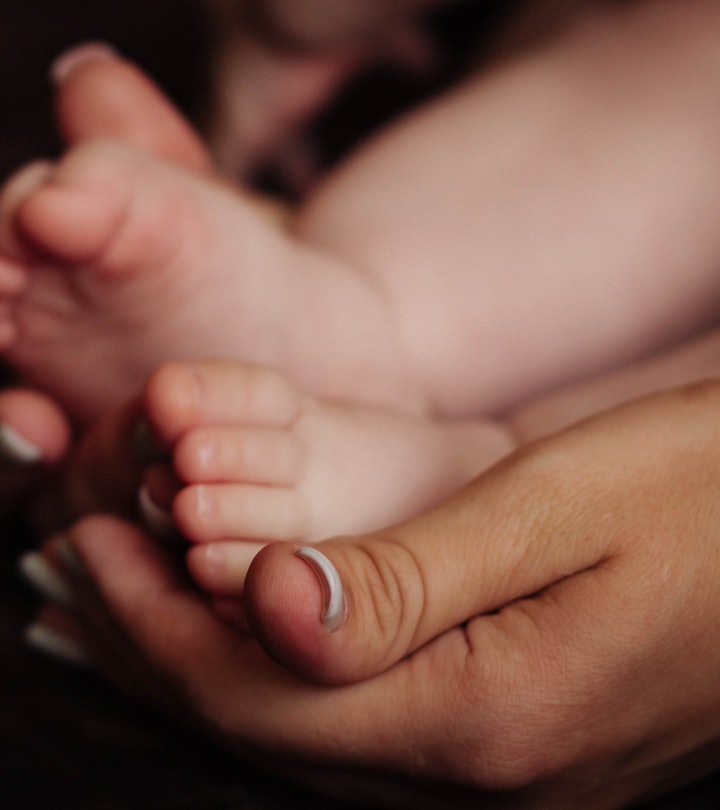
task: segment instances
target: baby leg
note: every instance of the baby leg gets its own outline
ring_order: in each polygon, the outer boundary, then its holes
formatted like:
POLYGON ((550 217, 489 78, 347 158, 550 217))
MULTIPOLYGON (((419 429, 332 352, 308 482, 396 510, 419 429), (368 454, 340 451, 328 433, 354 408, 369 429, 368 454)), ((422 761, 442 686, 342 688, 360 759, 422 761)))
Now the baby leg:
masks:
POLYGON ((720 203, 720 173, 713 170, 718 143, 716 54, 720 15, 717 3, 605 3, 527 53, 518 54, 412 113, 359 150, 313 195, 300 218, 300 234, 310 241, 329 247, 373 273, 395 304, 409 350, 423 372, 435 410, 446 414, 499 413, 557 386, 634 360, 717 322, 718 312, 720 241, 713 213, 720 203))
POLYGON ((165 509, 185 538, 196 544, 187 557, 192 574, 202 586, 218 596, 240 594, 246 568, 261 545, 274 540, 305 542, 341 533, 373 530, 414 514, 451 493, 510 451, 514 443, 506 431, 492 422, 439 423, 379 409, 319 400, 297 388, 289 379, 267 368, 215 361, 191 365, 168 365, 153 375, 145 392, 144 410, 156 436, 170 452, 178 486, 173 493, 147 479, 148 493, 158 508, 165 509))
POLYGON ((599 412, 659 392, 716 378, 720 375, 720 329, 716 328, 707 333, 636 363, 555 391, 535 401, 527 403, 507 416, 506 421, 520 441, 526 442, 559 430, 599 412))

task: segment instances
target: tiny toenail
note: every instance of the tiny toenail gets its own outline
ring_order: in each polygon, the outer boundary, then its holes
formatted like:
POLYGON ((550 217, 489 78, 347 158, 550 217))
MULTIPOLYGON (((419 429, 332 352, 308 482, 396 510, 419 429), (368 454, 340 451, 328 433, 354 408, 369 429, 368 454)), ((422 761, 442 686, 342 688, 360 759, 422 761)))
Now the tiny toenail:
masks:
POLYGON ((19 571, 24 580, 36 590, 41 596, 62 607, 71 607, 75 601, 72 589, 67 581, 48 561, 43 555, 37 552, 29 552, 20 557, 18 564, 19 571))
POLYGON ((160 537, 167 537, 175 533, 175 524, 171 513, 159 506, 151 496, 147 488, 143 485, 138 492, 138 505, 141 515, 146 526, 152 533, 160 537))
POLYGON ((92 659, 86 648, 75 640, 41 623, 35 623, 27 627, 24 634, 26 643, 39 652, 62 661, 76 666, 89 667, 93 665, 92 659))
POLYGON ((31 465, 40 461, 42 457, 42 452, 37 446, 20 435, 11 427, 3 422, 0 426, 0 457, 12 463, 23 465, 31 465))
POLYGON ((215 498, 211 494, 210 487, 200 484, 194 486, 195 502, 198 517, 206 521, 213 519, 217 513, 215 498))
POLYGON ((296 550, 295 554, 303 559, 315 573, 321 585, 323 596, 323 607, 321 617, 321 621, 324 627, 330 632, 336 631, 344 624, 346 617, 346 603, 342 583, 335 567, 327 557, 315 548, 311 547, 303 547, 296 550))
POLYGON ((51 80, 56 84, 60 84, 80 66, 87 63, 100 60, 109 61, 117 59, 117 52, 109 45, 103 42, 89 42, 70 49, 60 54, 51 64, 50 73, 51 80))
POLYGON ((227 566, 227 548, 225 544, 221 543, 210 543, 201 548, 204 556, 205 567, 208 573, 212 577, 216 577, 219 575, 225 574, 227 566))
POLYGON ((217 469, 218 443, 214 435, 210 434, 203 437, 197 447, 197 464, 200 469, 207 474, 217 469))

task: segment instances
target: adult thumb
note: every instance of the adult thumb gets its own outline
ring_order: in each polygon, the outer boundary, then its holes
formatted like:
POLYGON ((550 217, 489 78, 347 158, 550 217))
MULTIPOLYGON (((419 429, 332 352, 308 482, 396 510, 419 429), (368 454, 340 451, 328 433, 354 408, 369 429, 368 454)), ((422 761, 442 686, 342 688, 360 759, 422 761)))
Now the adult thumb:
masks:
POLYGON ((277 543, 264 548, 251 564, 245 584, 244 598, 250 625, 267 652, 285 666, 313 681, 331 684, 354 682, 381 672, 451 627, 461 625, 474 616, 496 611, 511 602, 532 595, 554 583, 592 567, 615 553, 617 534, 602 525, 613 520, 607 509, 609 495, 630 489, 633 472, 627 468, 618 476, 616 455, 605 431, 584 427, 517 452, 439 507, 412 520, 370 535, 336 538, 308 547, 277 543))
POLYGON ((607 412, 517 451, 438 508, 413 520, 372 535, 334 539, 318 545, 309 553, 291 546, 269 546, 260 553, 249 569, 245 593, 249 620, 264 648, 281 663, 314 681, 340 683, 367 678, 400 660, 448 629, 549 588, 556 583, 629 553, 653 560, 660 552, 654 545, 661 527, 671 536, 682 536, 697 518, 697 491, 706 491, 716 472, 715 448, 720 447, 720 383, 710 382, 659 394, 607 412))

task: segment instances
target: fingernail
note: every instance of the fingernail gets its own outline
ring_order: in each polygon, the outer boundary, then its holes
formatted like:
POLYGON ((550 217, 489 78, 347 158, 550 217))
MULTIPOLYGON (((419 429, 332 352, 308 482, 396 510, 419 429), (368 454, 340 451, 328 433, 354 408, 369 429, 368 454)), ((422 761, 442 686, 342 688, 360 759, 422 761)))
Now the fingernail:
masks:
POLYGON ((335 567, 327 557, 315 548, 311 547, 302 547, 294 553, 303 559, 315 573, 321 585, 323 596, 323 607, 321 617, 322 624, 330 633, 337 630, 344 624, 346 617, 346 605, 342 583, 335 567))
POLYGON ((51 80, 56 84, 61 84, 80 65, 93 61, 102 60, 109 61, 117 58, 117 52, 109 45, 103 42, 88 42, 70 49, 59 55, 51 64, 50 73, 51 80))
POLYGON ((0 457, 15 464, 26 465, 31 465, 36 463, 42 459, 42 452, 37 446, 20 435, 11 427, 3 422, 0 426, 0 457))
POLYGON ((134 454, 138 461, 145 464, 150 464, 168 459, 168 454, 156 439, 148 422, 144 419, 139 419, 134 428, 131 441, 134 454))
POLYGON ((48 561, 43 555, 37 552, 29 552, 20 557, 18 564, 19 571, 24 580, 43 596, 49 600, 63 607, 71 607, 74 603, 74 595, 72 589, 66 580, 48 561))
POLYGON ((138 492, 138 506, 144 523, 149 530, 160 537, 166 537, 176 533, 176 528, 171 513, 159 506, 152 498, 146 486, 142 486, 138 492))
POLYGON ((85 647, 75 640, 41 623, 35 623, 25 628, 24 637, 27 644, 38 652, 76 666, 87 667, 93 666, 93 660, 85 647))

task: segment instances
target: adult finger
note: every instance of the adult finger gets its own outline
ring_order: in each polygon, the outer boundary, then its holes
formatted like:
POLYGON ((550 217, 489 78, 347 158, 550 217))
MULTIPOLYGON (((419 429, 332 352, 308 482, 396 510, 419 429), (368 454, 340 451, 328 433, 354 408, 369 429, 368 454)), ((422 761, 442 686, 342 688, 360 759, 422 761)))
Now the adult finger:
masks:
MULTIPOLYGON (((77 557, 63 572, 81 596, 74 614, 93 659, 129 692, 145 696, 202 729, 262 766, 346 795, 354 777, 361 796, 399 798, 392 807, 444 806, 457 789, 443 784, 436 788, 410 789, 408 804, 400 802, 406 791, 401 771, 413 777, 419 759, 432 763, 427 776, 453 777, 447 770, 447 757, 439 755, 448 738, 439 728, 456 723, 457 681, 464 669, 462 633, 452 633, 413 665, 402 665, 379 681, 346 688, 320 689, 293 675, 270 659, 250 636, 238 633, 219 620, 203 595, 192 589, 148 536, 126 523, 106 516, 94 516, 77 523, 63 539, 77 557), (429 673, 441 664, 440 677, 433 679, 429 673), (373 791, 369 773, 379 779, 373 791), (313 774, 319 771, 323 775, 316 783, 313 774)), ((463 757, 457 761, 457 774, 467 768, 463 757)))
MULTIPOLYGON (((312 780, 317 787, 396 807, 455 807, 479 805, 490 808, 577 807, 580 796, 587 807, 620 806, 658 785, 666 789, 713 766, 712 735, 717 725, 715 677, 720 655, 705 626, 687 634, 687 623, 668 621, 665 608, 653 626, 659 600, 637 585, 637 568, 608 565, 562 581, 533 599, 522 600, 448 631, 379 676, 351 686, 317 687, 272 662, 251 637, 233 632, 216 617, 201 595, 188 588, 149 538, 115 519, 95 517, 76 525, 67 535, 81 562, 79 591, 97 596, 80 602, 90 611, 82 628, 94 658, 126 689, 151 700, 218 738, 245 757, 289 775, 312 780), (687 658, 694 664, 688 677, 687 658)), ((676 620, 684 614, 687 586, 670 612, 676 620)))
POLYGON ((0 455, 5 462, 20 465, 33 465, 40 462, 54 463, 64 456, 69 447, 71 439, 71 430, 68 420, 59 408, 46 395, 22 387, 0 391, 0 455))
MULTIPOLYGON (((0 391, 0 511, 15 509, 28 494, 38 490, 41 484, 46 482, 56 466, 69 452, 71 441, 71 428, 68 420, 59 408, 47 396, 28 389, 16 388, 0 391)), ((37 524, 46 511, 39 505, 30 514, 33 524, 37 524)))
POLYGON ((192 127, 153 81, 130 62, 123 59, 107 46, 100 43, 87 43, 62 54, 53 64, 52 75, 57 89, 56 112, 59 126, 66 141, 72 143, 90 138, 109 138, 119 140, 199 171, 210 171, 210 161, 207 151, 192 127))
POLYGON ((275 659, 306 677, 326 684, 361 680, 386 669, 444 631, 605 564, 625 553, 638 538, 627 537, 625 513, 634 512, 633 526, 653 525, 662 498, 673 499, 678 509, 663 511, 667 519, 685 520, 693 488, 708 485, 707 448, 720 446, 720 429, 716 416, 720 395, 717 384, 672 392, 614 411, 518 451, 439 508, 410 522, 367 536, 333 539, 307 549, 276 543, 262 550, 249 568, 244 595, 249 621, 261 643, 275 659), (681 481, 667 459, 689 461, 681 481))

